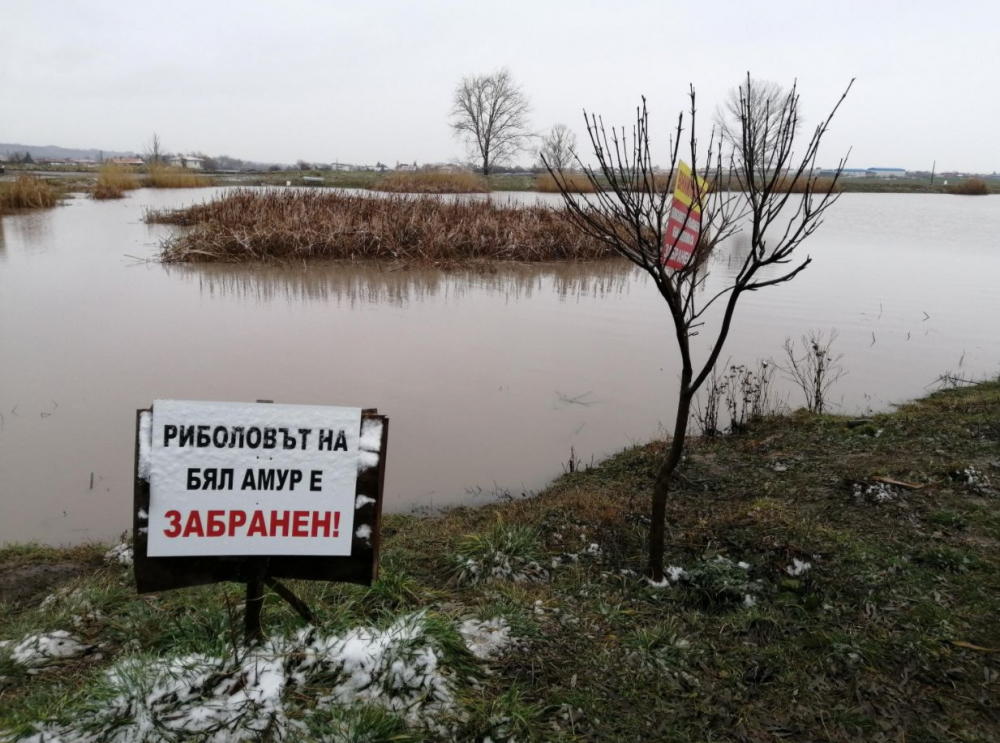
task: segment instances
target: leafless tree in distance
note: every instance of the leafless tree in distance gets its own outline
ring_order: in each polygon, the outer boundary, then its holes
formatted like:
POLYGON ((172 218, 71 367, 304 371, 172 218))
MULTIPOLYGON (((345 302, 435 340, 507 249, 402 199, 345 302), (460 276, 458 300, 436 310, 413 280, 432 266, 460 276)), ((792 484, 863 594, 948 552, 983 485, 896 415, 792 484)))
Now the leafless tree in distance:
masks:
POLYGON ((689 133, 685 146, 692 170, 707 181, 710 187, 699 191, 698 178, 692 178, 695 198, 680 216, 673 207, 672 184, 679 171, 679 156, 685 122, 683 112, 669 141, 669 168, 666 180, 656 177, 650 150, 650 129, 645 97, 629 135, 624 128, 607 130, 601 118, 583 112, 597 167, 587 167, 576 159, 596 191, 592 194, 571 193, 564 173, 545 163, 559 186, 569 218, 584 232, 601 241, 649 273, 669 310, 681 363, 676 416, 668 451, 659 467, 653 487, 648 552, 650 577, 662 582, 666 508, 670 479, 682 459, 694 395, 715 367, 731 329, 738 302, 743 294, 790 281, 808 266, 812 258, 797 259, 796 250, 818 228, 827 209, 834 204, 838 196, 833 192, 847 158, 841 160, 831 183, 818 190, 815 163, 820 143, 852 83, 794 157, 793 152, 799 120, 799 96, 796 85, 789 91, 773 124, 761 127, 754 114, 755 83, 748 74, 745 94, 739 95, 739 146, 728 145, 714 130, 706 149, 700 151, 696 131, 696 95, 690 88, 689 133), (749 248, 735 265, 736 270, 717 292, 701 293, 708 275, 708 258, 717 245, 741 230, 749 234, 749 248), (701 236, 687 261, 677 270, 665 266, 678 255, 680 234, 666 235, 671 212, 687 226, 698 203, 701 207, 701 236), (692 338, 710 329, 711 344, 696 362, 692 338), (771 168, 763 175, 754 167, 760 151, 769 147, 771 168), (737 190, 711 188, 712 183, 721 183, 725 163, 737 190), (800 186, 797 195, 778 187, 782 178, 800 186), (713 316, 705 315, 718 301, 720 308, 713 316))
POLYGON ((576 156, 577 140, 575 133, 563 124, 555 124, 547 134, 542 137, 539 156, 544 163, 549 163, 553 169, 561 171, 570 169, 576 156))
POLYGON ((152 164, 160 164, 163 159, 163 153, 161 141, 159 135, 154 132, 145 146, 144 155, 145 153, 147 163, 152 164))
MULTIPOLYGON (((760 144, 755 149, 756 160, 755 165, 760 174, 766 173, 767 169, 774 166, 770 157, 779 140, 783 114, 788 98, 792 93, 777 82, 748 78, 736 88, 730 89, 723 103, 716 108, 715 123, 724 145, 735 152, 737 161, 743 156, 743 117, 744 107, 749 115, 747 123, 751 134, 760 144)), ((796 120, 796 128, 801 123, 796 120)))
POLYGON ((529 128, 530 100, 506 67, 490 74, 464 77, 454 91, 451 125, 455 136, 464 141, 482 173, 488 176, 492 168, 510 160, 518 152, 528 149, 533 135, 529 128))

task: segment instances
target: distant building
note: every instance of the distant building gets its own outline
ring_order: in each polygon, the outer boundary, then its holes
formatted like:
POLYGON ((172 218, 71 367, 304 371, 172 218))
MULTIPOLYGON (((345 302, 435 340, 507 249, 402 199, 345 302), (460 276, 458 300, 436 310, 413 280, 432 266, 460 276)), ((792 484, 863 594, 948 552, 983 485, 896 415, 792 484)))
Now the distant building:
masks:
POLYGON ((901 178, 906 176, 908 172, 904 169, 898 168, 868 168, 866 172, 869 177, 888 178, 901 178))
POLYGON ((131 166, 140 166, 144 164, 143 160, 138 157, 112 157, 105 160, 106 163, 131 166))
POLYGON ((183 155, 178 155, 170 158, 168 162, 172 165, 183 168, 199 170, 203 168, 203 159, 195 156, 183 155))

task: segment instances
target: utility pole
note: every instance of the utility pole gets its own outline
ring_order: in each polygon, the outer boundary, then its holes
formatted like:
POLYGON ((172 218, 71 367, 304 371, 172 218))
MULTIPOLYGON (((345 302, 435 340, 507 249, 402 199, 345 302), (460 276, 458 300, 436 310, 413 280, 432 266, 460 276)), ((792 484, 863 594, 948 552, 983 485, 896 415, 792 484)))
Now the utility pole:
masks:
POLYGON ((931 181, 931 185, 933 185, 936 171, 936 160, 934 160, 932 167, 931 181))

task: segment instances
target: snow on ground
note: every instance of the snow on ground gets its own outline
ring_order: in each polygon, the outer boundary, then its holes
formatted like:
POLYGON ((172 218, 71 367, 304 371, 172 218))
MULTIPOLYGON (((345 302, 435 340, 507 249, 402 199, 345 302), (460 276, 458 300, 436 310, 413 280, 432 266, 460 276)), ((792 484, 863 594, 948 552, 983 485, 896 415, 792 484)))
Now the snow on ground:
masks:
POLYGON ((104 556, 105 563, 110 564, 118 564, 127 567, 132 567, 133 563, 133 550, 132 546, 126 543, 120 543, 107 551, 104 556))
POLYGON ((467 619, 459 628, 459 632, 472 653, 481 659, 489 659, 497 656, 509 645, 515 641, 510 634, 511 629, 504 619, 499 617, 489 620, 467 619))
POLYGON ((28 669, 37 669, 64 660, 81 656, 91 651, 93 646, 84 644, 66 630, 57 630, 47 633, 28 635, 16 642, 12 640, 0 641, 0 651, 8 652, 14 662, 28 669))
MULTIPOLYGON (((376 706, 401 715, 411 726, 439 725, 439 716, 452 710, 458 677, 446 666, 445 657, 422 612, 401 618, 385 629, 357 627, 341 635, 323 635, 310 626, 289 637, 276 638, 235 658, 198 654, 169 658, 140 655, 119 660, 106 673, 102 691, 84 711, 75 713, 71 724, 47 723, 30 739, 38 743, 71 740, 81 743, 104 741, 110 729, 119 743, 174 740, 179 734, 213 742, 270 739, 297 739, 307 732, 303 718, 313 706, 293 707, 309 689, 320 694, 315 709, 363 704, 376 706)), ((500 619, 465 621, 459 630, 472 652, 481 659, 492 657, 513 642, 508 625, 500 619)))

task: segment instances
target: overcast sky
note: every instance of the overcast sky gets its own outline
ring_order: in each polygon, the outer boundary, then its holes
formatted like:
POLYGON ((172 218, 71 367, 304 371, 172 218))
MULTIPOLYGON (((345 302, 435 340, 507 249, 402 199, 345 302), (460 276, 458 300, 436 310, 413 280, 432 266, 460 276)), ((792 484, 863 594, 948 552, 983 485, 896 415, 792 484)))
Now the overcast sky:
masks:
POLYGON ((717 2, 546 0, 485 2, 436 0, 404 1, 282 0, 278 2, 1 0, 0 5, 0 141, 139 151, 155 130, 169 151, 201 151, 263 161, 420 162, 451 161, 464 155, 447 124, 454 87, 463 76, 507 66, 531 97, 533 126, 539 131, 563 121, 583 136, 581 108, 604 114, 606 122, 629 123, 640 95, 646 94, 665 162, 666 136, 693 82, 704 121, 745 72, 786 84, 798 79, 807 127, 829 109, 852 77, 858 78, 821 150, 820 165, 831 165, 852 146, 850 165, 929 169, 936 158, 938 170, 1000 171, 1000 1, 842 0, 827 3, 775 0, 717 2))

